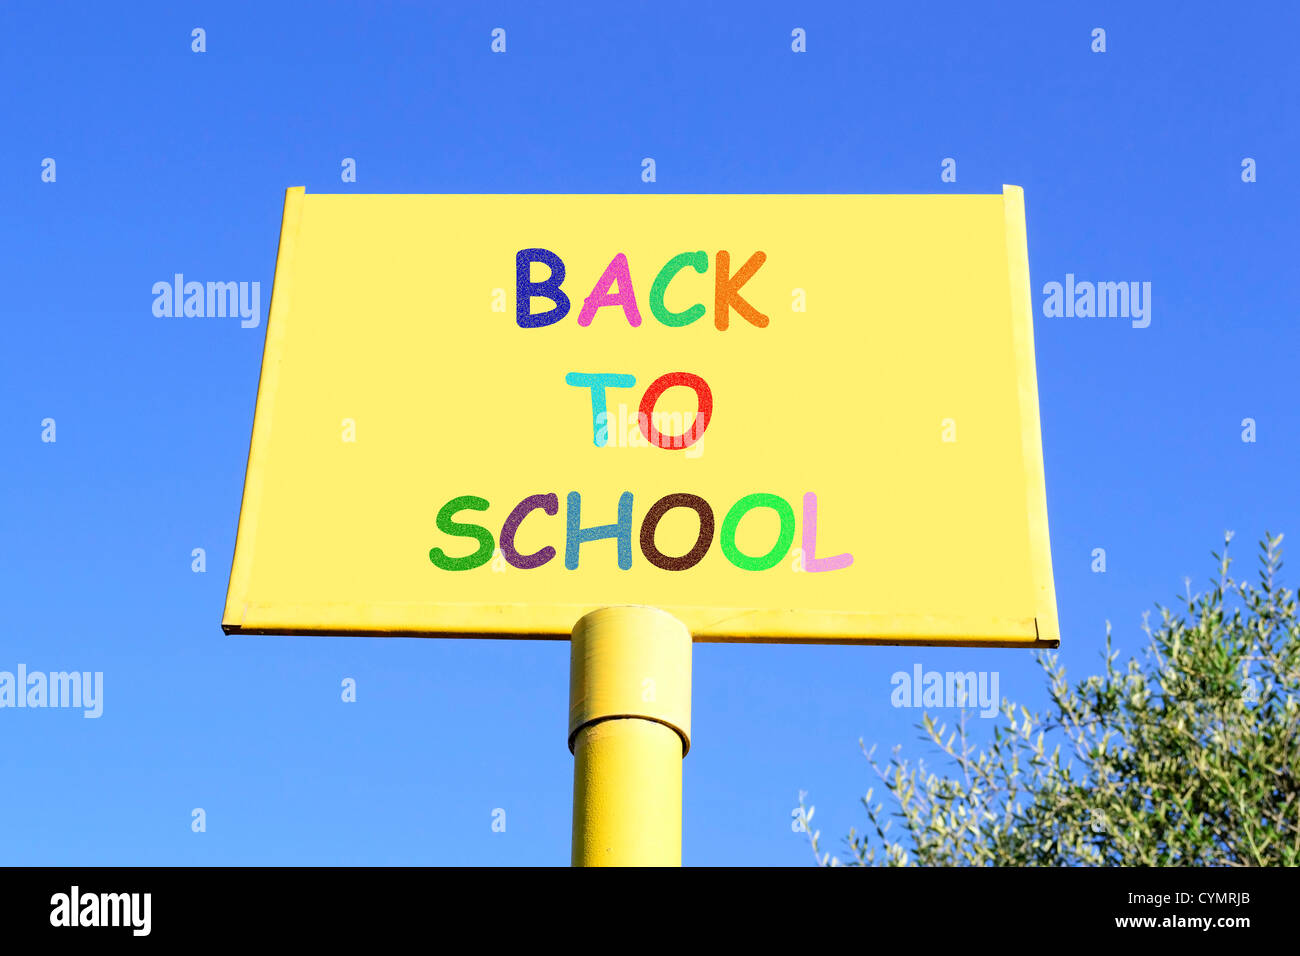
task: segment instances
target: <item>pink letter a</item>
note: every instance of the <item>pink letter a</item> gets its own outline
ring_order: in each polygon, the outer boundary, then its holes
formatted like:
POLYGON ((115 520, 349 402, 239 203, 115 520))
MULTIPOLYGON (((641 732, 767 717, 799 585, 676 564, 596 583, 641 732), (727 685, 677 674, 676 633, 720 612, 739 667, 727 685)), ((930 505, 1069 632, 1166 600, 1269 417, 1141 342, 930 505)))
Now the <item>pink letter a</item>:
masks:
POLYGON ((580 326, 585 327, 589 326, 597 310, 602 307, 621 305, 631 326, 638 327, 642 320, 635 299, 626 254, 618 253, 597 281, 591 293, 584 301, 583 307, 577 321, 580 326), (613 294, 609 290, 617 280, 619 292, 613 294))

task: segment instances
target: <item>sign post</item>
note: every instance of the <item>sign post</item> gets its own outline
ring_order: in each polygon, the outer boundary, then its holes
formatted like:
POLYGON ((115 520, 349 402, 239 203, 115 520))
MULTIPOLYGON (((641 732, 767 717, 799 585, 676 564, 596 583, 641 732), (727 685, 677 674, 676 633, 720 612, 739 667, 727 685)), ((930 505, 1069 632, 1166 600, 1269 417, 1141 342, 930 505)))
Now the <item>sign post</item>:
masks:
POLYGON ((599 195, 316 195, 287 191, 235 553, 222 626, 226 633, 568 639, 572 642, 568 743, 575 757, 574 864, 679 863, 682 759, 690 745, 691 641, 1057 647, 1059 635, 1048 533, 1023 195, 1011 185, 998 195, 891 196, 599 195))
POLYGON ((665 612, 649 607, 624 606, 599 609, 582 617, 572 631, 571 646, 569 746, 575 757, 572 862, 575 866, 639 865, 678 866, 681 858, 682 761, 690 746, 691 681, 691 636, 682 623, 665 612))

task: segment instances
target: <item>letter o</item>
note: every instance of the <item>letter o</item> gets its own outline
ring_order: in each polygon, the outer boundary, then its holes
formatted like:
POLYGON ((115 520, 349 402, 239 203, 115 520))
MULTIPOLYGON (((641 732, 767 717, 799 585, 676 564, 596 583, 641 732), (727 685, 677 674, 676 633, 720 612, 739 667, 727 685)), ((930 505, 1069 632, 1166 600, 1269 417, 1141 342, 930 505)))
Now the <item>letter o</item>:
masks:
POLYGON ((683 449, 692 445, 701 438, 711 419, 713 404, 711 390, 703 378, 689 372, 676 372, 663 375, 651 382, 644 395, 639 407, 638 426, 650 444, 667 449, 683 449), (681 436, 663 436, 654 425, 652 419, 654 407, 662 393, 672 386, 687 386, 696 391, 698 402, 696 417, 691 429, 681 436))
POLYGON ((773 494, 757 493, 741 497, 728 512, 723 521, 720 536, 720 546, 726 559, 741 570, 756 571, 766 570, 783 561, 793 542, 795 533, 795 516, 792 506, 785 499, 773 494), (769 507, 776 511, 780 519, 780 533, 772 549, 765 556, 753 557, 742 553, 736 544, 735 537, 740 520, 748 512, 759 507, 769 507))
POLYGON ((644 518, 640 535, 640 545, 643 554, 649 563, 658 568, 670 571, 681 571, 689 569, 699 563, 709 550, 713 539, 715 523, 712 508, 703 497, 687 493, 675 493, 664 496, 653 504, 644 518), (686 554, 680 557, 671 557, 660 551, 655 542, 655 533, 658 523, 668 511, 678 507, 685 507, 696 511, 700 520, 700 529, 696 542, 686 554))

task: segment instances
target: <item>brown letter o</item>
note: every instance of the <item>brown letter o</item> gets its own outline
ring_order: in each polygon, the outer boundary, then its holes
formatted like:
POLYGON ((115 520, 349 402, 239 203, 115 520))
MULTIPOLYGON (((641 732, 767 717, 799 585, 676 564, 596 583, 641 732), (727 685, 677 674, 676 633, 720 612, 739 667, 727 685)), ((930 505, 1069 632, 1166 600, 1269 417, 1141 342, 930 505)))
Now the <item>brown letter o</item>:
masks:
POLYGON ((677 571, 687 570, 700 562, 709 550, 714 536, 714 516, 710 504, 702 497, 687 493, 673 493, 665 496, 654 503, 646 514, 641 527, 640 544, 643 555, 654 566, 664 570, 677 571), (657 548, 654 535, 659 522, 668 511, 678 507, 687 507, 697 512, 700 520, 700 530, 697 540, 689 552, 680 557, 672 557, 664 554, 657 548))

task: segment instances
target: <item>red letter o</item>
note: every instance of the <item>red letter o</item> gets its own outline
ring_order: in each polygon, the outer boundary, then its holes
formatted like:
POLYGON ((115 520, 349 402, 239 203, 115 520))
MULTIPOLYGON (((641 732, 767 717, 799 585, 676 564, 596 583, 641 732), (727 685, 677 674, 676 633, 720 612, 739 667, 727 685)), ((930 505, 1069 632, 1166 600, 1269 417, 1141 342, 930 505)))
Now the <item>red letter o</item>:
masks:
POLYGON ((673 372, 659 377, 648 386, 639 407, 638 426, 651 445, 667 449, 683 449, 695 443, 701 438, 711 419, 713 404, 711 390, 703 378, 689 372, 673 372), (664 391, 673 386, 684 386, 692 388, 697 394, 698 408, 692 428, 682 435, 664 436, 653 424, 652 417, 655 404, 664 391))

